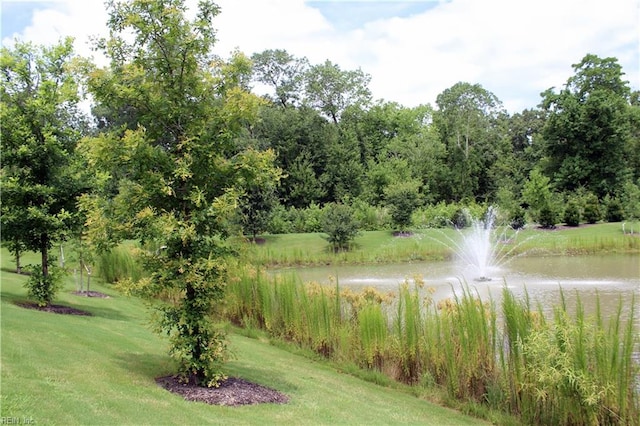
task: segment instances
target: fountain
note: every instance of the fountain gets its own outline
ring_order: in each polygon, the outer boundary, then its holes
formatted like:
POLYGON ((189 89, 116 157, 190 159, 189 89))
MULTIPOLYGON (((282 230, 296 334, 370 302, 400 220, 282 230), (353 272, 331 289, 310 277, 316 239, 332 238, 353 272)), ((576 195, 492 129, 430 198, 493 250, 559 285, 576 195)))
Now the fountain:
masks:
POLYGON ((449 244, 445 243, 465 265, 466 268, 472 268, 475 276, 472 280, 482 282, 491 281, 490 271, 500 267, 509 260, 509 256, 515 249, 517 245, 505 250, 506 245, 515 238, 507 238, 505 230, 498 232, 495 226, 497 211, 494 207, 489 207, 483 219, 472 218, 468 211, 464 213, 471 224, 470 229, 456 227, 460 238, 456 240, 442 233, 449 244))

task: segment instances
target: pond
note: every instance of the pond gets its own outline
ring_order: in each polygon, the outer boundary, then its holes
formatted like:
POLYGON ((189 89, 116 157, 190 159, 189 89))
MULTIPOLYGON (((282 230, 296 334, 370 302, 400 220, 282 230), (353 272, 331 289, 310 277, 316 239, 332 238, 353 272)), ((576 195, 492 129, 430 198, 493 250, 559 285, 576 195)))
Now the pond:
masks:
POLYGON ((634 305, 636 326, 640 331, 640 254, 608 254, 600 255, 529 257, 516 257, 499 267, 490 268, 486 274, 490 280, 479 282, 473 269, 458 261, 450 261, 371 265, 355 265, 300 268, 279 270, 280 273, 294 273, 305 282, 313 281, 327 284, 336 278, 341 286, 359 289, 369 286, 386 292, 397 290, 399 283, 417 276, 422 278, 427 286, 434 290, 433 297, 436 301, 451 297, 461 292, 465 284, 484 301, 488 301, 490 297, 498 304, 505 284, 517 296, 524 296, 526 290, 534 304, 540 303, 545 312, 550 313, 560 302, 560 288, 569 307, 575 306, 576 296, 580 298, 587 314, 595 312, 596 301, 599 297, 601 309, 605 318, 616 313, 621 299, 626 315, 634 305), (633 295, 636 301, 631 305, 633 295))

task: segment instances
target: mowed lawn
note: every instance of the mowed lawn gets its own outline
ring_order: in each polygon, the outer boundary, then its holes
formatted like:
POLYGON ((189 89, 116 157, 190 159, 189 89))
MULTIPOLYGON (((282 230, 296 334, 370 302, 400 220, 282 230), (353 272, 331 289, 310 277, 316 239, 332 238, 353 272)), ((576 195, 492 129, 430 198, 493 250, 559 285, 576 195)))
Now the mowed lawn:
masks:
POLYGON ((139 300, 120 295, 108 286, 93 282, 92 289, 107 294, 109 298, 88 298, 74 295, 75 281, 70 277, 54 302, 89 311, 93 316, 74 316, 46 313, 19 307, 14 303, 26 300, 25 277, 7 271, 12 265, 7 252, 3 250, 1 280, 1 417, 8 421, 39 424, 81 425, 180 424, 399 424, 446 425, 483 424, 482 421, 430 403, 413 395, 405 387, 386 388, 340 372, 334 365, 305 357, 271 345, 263 339, 252 339, 231 332, 229 338, 233 357, 226 366, 227 373, 279 390, 289 396, 290 402, 284 405, 270 404, 234 407, 215 406, 187 401, 157 386, 154 378, 172 373, 175 366, 166 353, 167 341, 152 332, 148 323, 149 312, 139 300))
MULTIPOLYGON (((461 232, 450 228, 444 229, 414 229, 410 236, 396 237, 392 231, 368 231, 360 233, 355 239, 350 251, 346 252, 334 253, 322 233, 263 235, 260 244, 253 244, 249 250, 251 259, 268 266, 295 266, 333 264, 364 264, 440 260, 452 258, 455 254, 455 244, 461 240, 461 232)), ((600 223, 592 225, 583 224, 578 227, 559 226, 555 229, 544 229, 531 225, 518 232, 508 228, 495 229, 495 237, 508 240, 512 255, 564 255, 606 253, 640 253, 640 221, 632 222, 600 223)))

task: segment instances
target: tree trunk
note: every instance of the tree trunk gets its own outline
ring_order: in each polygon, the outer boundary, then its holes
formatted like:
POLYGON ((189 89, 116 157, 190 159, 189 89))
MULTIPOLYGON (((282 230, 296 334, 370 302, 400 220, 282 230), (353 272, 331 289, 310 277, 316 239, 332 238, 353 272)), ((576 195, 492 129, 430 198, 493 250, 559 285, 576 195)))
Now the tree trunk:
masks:
MULTIPOLYGON (((48 236, 41 236, 41 245, 40 249, 41 255, 41 262, 42 278, 45 285, 50 285, 48 280, 49 276, 49 267, 48 263, 49 259, 48 252, 48 236)), ((51 305, 51 300, 46 300, 47 306, 51 305)))
POLYGON ((14 254, 16 266, 16 273, 18 274, 22 274, 22 269, 20 260, 21 256, 21 251, 19 248, 15 250, 14 254))

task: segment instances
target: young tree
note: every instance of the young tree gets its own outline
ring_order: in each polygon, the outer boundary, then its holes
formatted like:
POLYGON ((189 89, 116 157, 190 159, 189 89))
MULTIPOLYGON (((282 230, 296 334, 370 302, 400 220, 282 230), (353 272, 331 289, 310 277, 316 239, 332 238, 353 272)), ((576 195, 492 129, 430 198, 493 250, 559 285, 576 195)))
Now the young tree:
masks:
POLYGON ((58 284, 50 252, 54 243, 64 240, 75 223, 76 199, 85 189, 75 153, 76 145, 82 134, 85 122, 78 106, 80 99, 81 60, 74 56, 71 38, 51 47, 36 46, 19 42, 12 48, 2 48, 1 67, 0 107, 2 126, 2 195, 3 237, 9 240, 15 252, 24 249, 40 252, 41 264, 32 274, 27 284, 31 296, 42 306, 50 304, 56 292, 58 284))
POLYGON ((169 334, 172 354, 179 362, 179 374, 184 381, 215 387, 225 377, 220 367, 226 356, 226 342, 223 333, 214 327, 211 311, 223 297, 228 263, 233 250, 226 240, 239 195, 248 187, 270 184, 275 178, 273 153, 239 147, 237 136, 254 121, 262 101, 246 89, 252 68, 250 60, 237 51, 228 62, 210 54, 215 38, 212 23, 220 8, 208 1, 200 1, 194 19, 187 20, 185 2, 181 0, 136 0, 125 2, 107 1, 109 38, 98 43, 111 60, 109 68, 94 72, 89 82, 94 98, 103 109, 115 111, 127 109, 136 120, 85 142, 84 148, 92 164, 103 176, 101 191, 87 205, 100 209, 100 213, 87 215, 99 224, 105 220, 120 223, 120 235, 138 239, 146 250, 140 255, 148 276, 135 283, 129 283, 129 290, 156 301, 158 312, 158 331, 169 334), (167 301, 160 298, 165 294, 173 294, 167 301))
POLYGON ((522 196, 523 200, 528 206, 531 215, 533 220, 540 222, 541 212, 544 210, 548 212, 551 211, 552 199, 552 194, 550 186, 550 179, 542 174, 539 169, 534 169, 530 172, 528 180, 524 184, 522 196))
POLYGON ((385 197, 386 203, 391 212, 391 218, 398 231, 404 232, 408 230, 412 222, 412 214, 420 204, 420 193, 419 195, 420 182, 416 180, 409 180, 411 181, 395 182, 385 188, 385 197))
POLYGON ((248 233, 252 237, 252 241, 256 241, 257 235, 263 232, 267 229, 268 223, 272 212, 277 202, 274 185, 253 185, 246 189, 239 199, 239 221, 245 235, 248 233))
POLYGON ((349 205, 340 203, 330 203, 324 206, 322 224, 323 232, 327 234, 326 240, 329 242, 334 251, 348 250, 352 242, 359 233, 359 223, 354 217, 353 209, 349 205))

